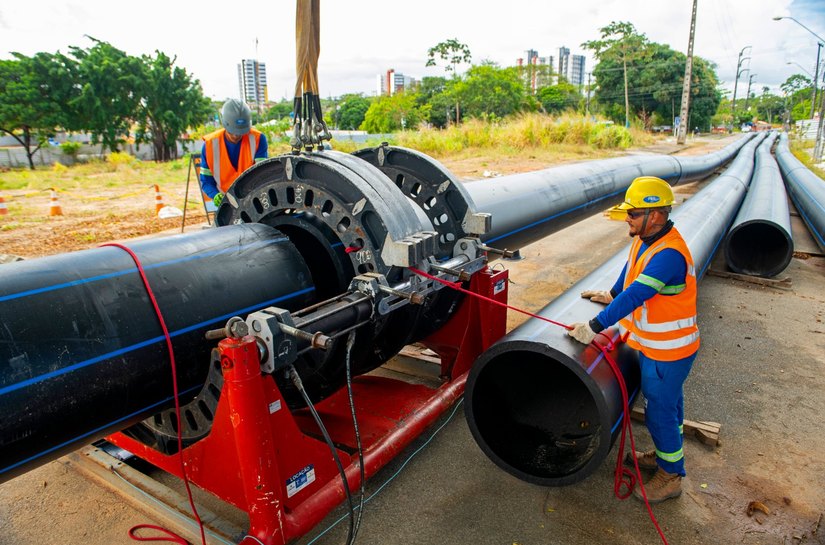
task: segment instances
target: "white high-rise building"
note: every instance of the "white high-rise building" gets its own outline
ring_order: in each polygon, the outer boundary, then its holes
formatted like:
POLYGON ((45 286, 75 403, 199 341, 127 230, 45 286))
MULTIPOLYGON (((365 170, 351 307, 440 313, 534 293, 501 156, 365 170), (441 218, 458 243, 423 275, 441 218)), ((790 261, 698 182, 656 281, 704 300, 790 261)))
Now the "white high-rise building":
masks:
POLYGON ((557 71, 558 76, 565 79, 569 81, 569 68, 570 50, 563 46, 559 48, 559 53, 557 71))
POLYGON ((570 66, 570 73, 569 82, 572 84, 580 87, 584 85, 585 75, 585 57, 582 55, 572 55, 570 66))
POLYGON ((390 96, 409 89, 417 84, 417 80, 409 76, 397 72, 393 69, 388 69, 384 75, 377 75, 377 86, 376 90, 378 95, 383 95, 390 96))
POLYGON ((260 62, 256 59, 243 59, 238 66, 239 89, 241 98, 251 105, 262 105, 268 101, 268 93, 265 63, 260 62))

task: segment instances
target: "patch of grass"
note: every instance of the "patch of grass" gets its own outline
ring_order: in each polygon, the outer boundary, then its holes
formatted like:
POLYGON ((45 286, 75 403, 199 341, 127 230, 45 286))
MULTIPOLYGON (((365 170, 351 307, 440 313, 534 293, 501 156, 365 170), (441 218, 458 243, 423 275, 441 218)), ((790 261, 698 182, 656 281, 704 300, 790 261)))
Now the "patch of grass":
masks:
POLYGON ((10 223, 1 225, 0 227, 0 231, 4 232, 6 231, 10 231, 19 228, 23 226, 21 223, 17 222, 12 222, 10 223))
POLYGON ((813 172, 819 177, 825 180, 825 170, 816 166, 812 159, 813 149, 813 143, 809 141, 790 140, 790 149, 794 156, 804 164, 807 168, 813 172))
POLYGON ((471 119, 458 126, 452 126, 445 129, 424 129, 416 131, 407 131, 396 134, 399 144, 436 156, 453 155, 466 149, 477 148, 500 152, 508 149, 525 150, 544 148, 557 144, 587 146, 593 149, 625 149, 631 146, 648 144, 654 139, 642 131, 634 128, 629 129, 605 122, 570 114, 554 117, 537 113, 529 113, 497 122, 471 119))
POLYGON ((72 233, 73 237, 79 242, 84 243, 93 243, 98 241, 98 236, 94 233, 72 233))

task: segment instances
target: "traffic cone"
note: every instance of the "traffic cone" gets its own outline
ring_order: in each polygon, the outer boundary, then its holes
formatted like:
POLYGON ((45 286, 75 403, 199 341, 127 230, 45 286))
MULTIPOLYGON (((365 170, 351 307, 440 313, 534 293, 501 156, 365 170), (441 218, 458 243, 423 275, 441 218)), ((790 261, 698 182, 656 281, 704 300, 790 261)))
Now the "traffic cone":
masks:
POLYGON ((57 191, 53 188, 50 188, 50 207, 49 216, 61 216, 63 215, 61 207, 59 203, 57 191))
POLYGON ((158 185, 154 184, 156 204, 156 214, 160 219, 165 219, 182 216, 183 214, 181 210, 175 207, 164 205, 163 198, 158 185))
POLYGON ((0 215, 7 215, 8 213, 7 205, 6 205, 3 197, 0 197, 0 215))
POLYGON ((155 184, 154 187, 155 191, 156 209, 156 214, 159 214, 164 207, 165 206, 162 195, 157 184, 155 184))

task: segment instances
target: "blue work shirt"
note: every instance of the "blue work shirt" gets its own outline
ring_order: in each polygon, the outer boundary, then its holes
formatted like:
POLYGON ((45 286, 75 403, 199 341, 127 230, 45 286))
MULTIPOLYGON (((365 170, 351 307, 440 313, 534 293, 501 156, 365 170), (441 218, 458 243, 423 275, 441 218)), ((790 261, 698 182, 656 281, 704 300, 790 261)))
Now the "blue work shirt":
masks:
MULTIPOLYGON (((617 323, 621 319, 629 315, 646 301, 659 293, 656 289, 637 280, 630 284, 627 289, 623 289, 628 264, 626 263, 619 277, 611 290, 614 300, 592 320, 590 324, 594 331, 598 332, 617 323)), ((652 257, 641 274, 657 280, 664 286, 682 285, 686 283, 687 264, 683 255, 678 250, 667 248, 660 251, 652 257)), ((638 254, 639 258, 649 246, 643 240, 638 254)))

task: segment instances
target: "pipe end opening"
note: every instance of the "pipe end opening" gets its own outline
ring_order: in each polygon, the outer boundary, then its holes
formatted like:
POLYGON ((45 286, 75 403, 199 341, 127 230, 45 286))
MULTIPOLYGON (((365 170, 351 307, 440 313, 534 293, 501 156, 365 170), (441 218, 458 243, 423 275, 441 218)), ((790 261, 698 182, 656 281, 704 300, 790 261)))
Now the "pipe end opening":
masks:
POLYGON ((584 478, 581 471, 601 448, 609 448, 610 431, 602 429, 599 407, 592 393, 577 372, 553 357, 530 351, 507 351, 477 364, 468 384, 466 409, 469 426, 479 445, 488 457, 505 470, 526 481, 547 486, 570 484, 584 478))

